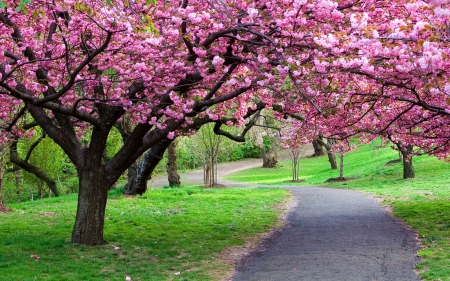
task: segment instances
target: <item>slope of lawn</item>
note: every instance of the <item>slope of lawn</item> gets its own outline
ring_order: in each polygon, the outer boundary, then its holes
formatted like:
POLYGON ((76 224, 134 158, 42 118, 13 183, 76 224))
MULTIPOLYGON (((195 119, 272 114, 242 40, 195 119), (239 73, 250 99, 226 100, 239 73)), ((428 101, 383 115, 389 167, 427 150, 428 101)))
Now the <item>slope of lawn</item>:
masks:
POLYGON ((391 206, 395 215, 401 218, 416 231, 423 246, 418 255, 424 259, 416 266, 423 280, 450 280, 450 164, 428 156, 413 157, 413 162, 416 174, 416 179, 402 180, 402 163, 385 165, 388 161, 398 158, 398 153, 388 147, 377 149, 375 143, 361 146, 346 155, 344 159, 344 177, 357 179, 351 181, 328 183, 324 183, 327 179, 339 176, 339 170, 331 170, 327 157, 307 158, 300 160, 300 177, 306 181, 299 183, 289 183, 292 174, 290 161, 281 162, 279 168, 273 169, 256 168, 243 171, 227 176, 227 179, 234 181, 275 185, 312 185, 329 187, 355 189, 363 191, 384 199, 384 203, 391 206))
POLYGON ((129 198, 111 194, 106 211, 105 238, 109 244, 96 247, 85 247, 69 243, 77 203, 74 195, 9 205, 15 211, 0 215, 0 280, 53 280, 57 281, 84 280, 124 280, 129 275, 133 281, 184 280, 219 280, 233 265, 219 259, 220 252, 229 246, 244 244, 244 239, 269 230, 275 226, 279 212, 274 210, 275 204, 282 202, 288 196, 284 190, 276 189, 204 189, 189 187, 149 190, 143 197, 129 198))

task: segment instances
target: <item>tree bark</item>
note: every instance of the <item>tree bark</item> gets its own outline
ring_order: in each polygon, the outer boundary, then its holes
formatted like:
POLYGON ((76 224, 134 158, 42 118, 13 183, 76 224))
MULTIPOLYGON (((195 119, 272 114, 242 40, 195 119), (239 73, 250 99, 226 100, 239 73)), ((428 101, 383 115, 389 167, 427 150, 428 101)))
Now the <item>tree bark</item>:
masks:
POLYGON ((413 165, 412 156, 413 147, 410 145, 406 147, 406 150, 401 150, 403 162, 403 179, 415 178, 415 174, 413 165))
POLYGON ((127 184, 125 185, 124 192, 125 195, 142 195, 147 189, 147 182, 151 177, 151 175, 155 168, 162 158, 166 150, 170 144, 174 140, 166 139, 161 141, 155 145, 147 152, 139 163, 136 168, 136 172, 133 178, 129 179, 127 184))
POLYGON ((277 166, 278 162, 276 152, 277 148, 278 150, 278 145, 276 144, 276 140, 275 140, 268 152, 266 150, 264 146, 264 144, 261 148, 262 155, 263 161, 263 167, 266 168, 273 168, 277 166))
POLYGON ((177 166, 177 165, 176 142, 173 142, 169 145, 168 150, 168 162, 166 166, 166 168, 168 176, 169 186, 180 186, 181 182, 180 181, 180 177, 178 173, 177 166))
POLYGON ((4 146, 1 146, 0 151, 0 205, 4 204, 3 203, 2 192, 3 185, 3 181, 5 165, 5 156, 6 150, 4 146))
POLYGON ((335 154, 330 151, 327 151, 327 153, 328 159, 330 163, 331 169, 335 170, 339 168, 338 167, 335 154))
POLYGON ((320 137, 316 139, 318 143, 325 147, 327 151, 328 160, 329 160, 331 167, 331 169, 338 169, 338 165, 337 164, 335 155, 332 151, 332 147, 335 143, 336 142, 334 139, 330 138, 327 139, 327 143, 324 142, 322 137, 320 137))
POLYGON ((344 154, 342 153, 340 153, 340 166, 339 164, 340 179, 343 179, 344 177, 344 154))
POLYGON ((317 139, 315 139, 315 141, 314 139, 312 143, 314 150, 314 152, 313 157, 317 157, 325 155, 323 148, 323 147, 317 139))
POLYGON ((99 168, 91 167, 91 168, 78 171, 79 181, 78 204, 74 228, 73 229, 71 241, 78 244, 91 246, 96 245, 101 245, 106 243, 103 237, 103 232, 105 212, 107 200, 108 191, 110 188, 110 184, 108 184, 104 167, 99 168))
POLYGON ((332 148, 333 146, 336 142, 336 140, 332 138, 328 138, 327 141, 327 146, 326 146, 328 158, 331 166, 331 169, 338 169, 338 166, 336 161, 336 157, 334 153, 332 152, 332 148))

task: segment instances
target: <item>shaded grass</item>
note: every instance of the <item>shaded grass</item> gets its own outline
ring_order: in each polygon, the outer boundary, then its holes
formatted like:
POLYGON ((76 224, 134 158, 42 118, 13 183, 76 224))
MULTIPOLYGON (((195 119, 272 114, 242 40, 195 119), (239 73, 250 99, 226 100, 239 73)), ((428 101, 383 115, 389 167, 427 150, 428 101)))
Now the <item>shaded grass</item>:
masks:
POLYGON ((123 198, 113 194, 113 199, 109 200, 106 212, 105 237, 107 245, 95 247, 85 247, 70 243, 68 239, 73 226, 76 203, 76 195, 10 205, 15 211, 0 215, 0 264, 1 280, 125 280, 125 276, 130 276, 134 280, 214 280, 232 266, 219 261, 219 252, 229 246, 244 244, 244 239, 257 233, 269 231, 276 221, 278 213, 272 209, 274 204, 282 202, 287 196, 284 190, 276 189, 202 189, 190 187, 151 190, 141 197, 133 198, 123 198), (115 251, 114 246, 121 248, 115 251))
POLYGON ((291 179, 291 166, 290 161, 282 161, 278 169, 271 169, 255 168, 239 172, 225 177, 228 179, 234 181, 273 185, 304 186, 310 185, 361 190, 384 199, 384 203, 391 206, 395 215, 401 218, 417 232, 423 248, 417 253, 423 260, 416 266, 423 280, 450 280, 450 179, 449 175, 450 164, 428 156, 413 157, 413 162, 417 178, 405 180, 402 177, 403 168, 401 162, 385 166, 388 161, 398 158, 398 153, 390 148, 375 149, 375 144, 369 145, 363 145, 346 155, 344 159, 344 176, 356 178, 356 180, 344 182, 323 183, 328 179, 339 176, 339 171, 330 169, 327 157, 301 159, 300 178, 306 181, 298 183, 285 182, 291 179))

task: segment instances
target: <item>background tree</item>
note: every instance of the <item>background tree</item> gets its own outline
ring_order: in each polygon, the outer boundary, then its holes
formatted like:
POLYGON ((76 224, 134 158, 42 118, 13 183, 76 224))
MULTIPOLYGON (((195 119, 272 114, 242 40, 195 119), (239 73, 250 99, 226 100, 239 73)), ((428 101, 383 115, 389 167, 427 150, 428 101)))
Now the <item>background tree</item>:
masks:
POLYGON ((0 144, 0 205, 3 204, 3 182, 5 169, 6 159, 7 156, 6 155, 8 149, 7 147, 7 143, 4 143, 0 144))
POLYGON ((181 182, 180 181, 180 177, 178 173, 177 160, 177 156, 176 147, 177 141, 173 141, 169 146, 167 152, 167 156, 168 160, 166 166, 167 174, 168 176, 169 186, 180 186, 181 182))
MULTIPOLYGON (((319 139, 315 139, 312 141, 313 149, 314 147, 314 152, 313 157, 317 157, 325 155, 324 151, 323 150, 323 146, 321 145, 321 141, 317 140, 319 139)), ((317 138, 321 138, 320 136, 317 138)), ((323 140, 322 141, 323 143, 323 140)))

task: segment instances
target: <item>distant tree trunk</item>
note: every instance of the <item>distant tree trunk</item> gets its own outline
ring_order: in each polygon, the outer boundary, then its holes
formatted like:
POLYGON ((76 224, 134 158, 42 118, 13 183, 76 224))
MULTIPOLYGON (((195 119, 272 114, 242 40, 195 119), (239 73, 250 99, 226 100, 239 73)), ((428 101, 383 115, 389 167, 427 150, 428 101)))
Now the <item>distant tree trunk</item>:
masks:
POLYGON ((168 161, 166 167, 167 172, 168 176, 169 186, 180 186, 181 182, 180 181, 180 177, 178 173, 177 166, 177 165, 176 142, 173 142, 169 145, 168 150, 168 161))
MULTIPOLYGON (((316 157, 325 155, 323 148, 323 147, 318 139, 314 139, 312 143, 314 150, 313 158, 314 157, 316 157)), ((319 138, 321 138, 320 136, 319 138)))
POLYGON ((2 191, 3 175, 3 171, 0 171, 1 175, 0 176, 0 205, 2 205, 3 204, 2 191))
POLYGON ((162 158, 166 150, 170 144, 173 140, 167 139, 160 142, 151 148, 144 156, 137 166, 135 175, 131 179, 129 178, 127 183, 124 188, 124 195, 142 195, 147 189, 147 182, 151 177, 151 175, 157 165, 162 158))
POLYGON ((293 177, 293 181, 297 181, 299 180, 300 156, 301 156, 300 153, 301 149, 300 148, 294 149, 296 148, 292 148, 289 150, 292 162, 292 169, 293 177))
POLYGON ((272 146, 268 151, 266 150, 264 145, 262 145, 261 149, 263 161, 263 167, 266 168, 273 168, 277 166, 278 165, 277 152, 277 151, 279 147, 279 140, 278 138, 274 138, 274 142, 273 140, 272 146))
POLYGON ((332 147, 336 142, 336 140, 332 138, 328 138, 330 139, 327 139, 327 145, 325 146, 327 151, 327 155, 331 166, 331 169, 338 169, 338 167, 335 154, 332 151, 332 147))
POLYGON ((413 161, 412 156, 413 146, 409 145, 405 148, 407 149, 402 149, 400 150, 402 154, 403 164, 403 177, 404 179, 415 178, 415 174, 413 165, 413 161))
POLYGON ((340 162, 339 169, 340 179, 344 179, 344 154, 342 153, 340 153, 340 162))
MULTIPOLYGON (((23 190, 22 189, 22 185, 23 183, 21 169, 15 164, 14 163, 13 172, 14 170, 14 174, 16 189, 16 194, 18 199, 18 203, 20 203, 20 194, 23 190)), ((31 196, 30 197, 32 201, 33 199, 32 194, 31 192, 31 196)))
POLYGON ((131 183, 136 176, 137 176, 138 162, 134 162, 127 170, 127 182, 124 187, 124 194, 128 195, 132 195, 130 194, 128 194, 127 191, 128 190, 130 189, 130 181, 131 183))
POLYGON ((2 187, 3 182, 4 172, 5 167, 5 163, 6 157, 5 158, 6 151, 5 147, 2 145, 0 149, 0 205, 4 204, 3 203, 2 192, 3 185, 2 187))
POLYGON ((204 185, 208 187, 214 187, 217 183, 217 167, 216 158, 212 155, 215 155, 213 147, 210 152, 211 153, 206 160, 204 166, 204 185))
POLYGON ((320 137, 316 139, 319 144, 320 144, 326 148, 327 152, 328 159, 330 163, 331 167, 331 169, 338 169, 338 166, 336 161, 336 157, 332 150, 333 145, 336 143, 336 140, 332 138, 328 138, 326 143, 324 142, 322 137, 320 137))
POLYGON ((327 153, 328 159, 330 163, 331 169, 338 169, 338 167, 335 154, 330 151, 327 151, 327 153))
POLYGON ((205 186, 209 186, 210 180, 210 168, 211 168, 209 164, 210 163, 204 163, 204 170, 203 168, 204 176, 204 184, 205 186))

